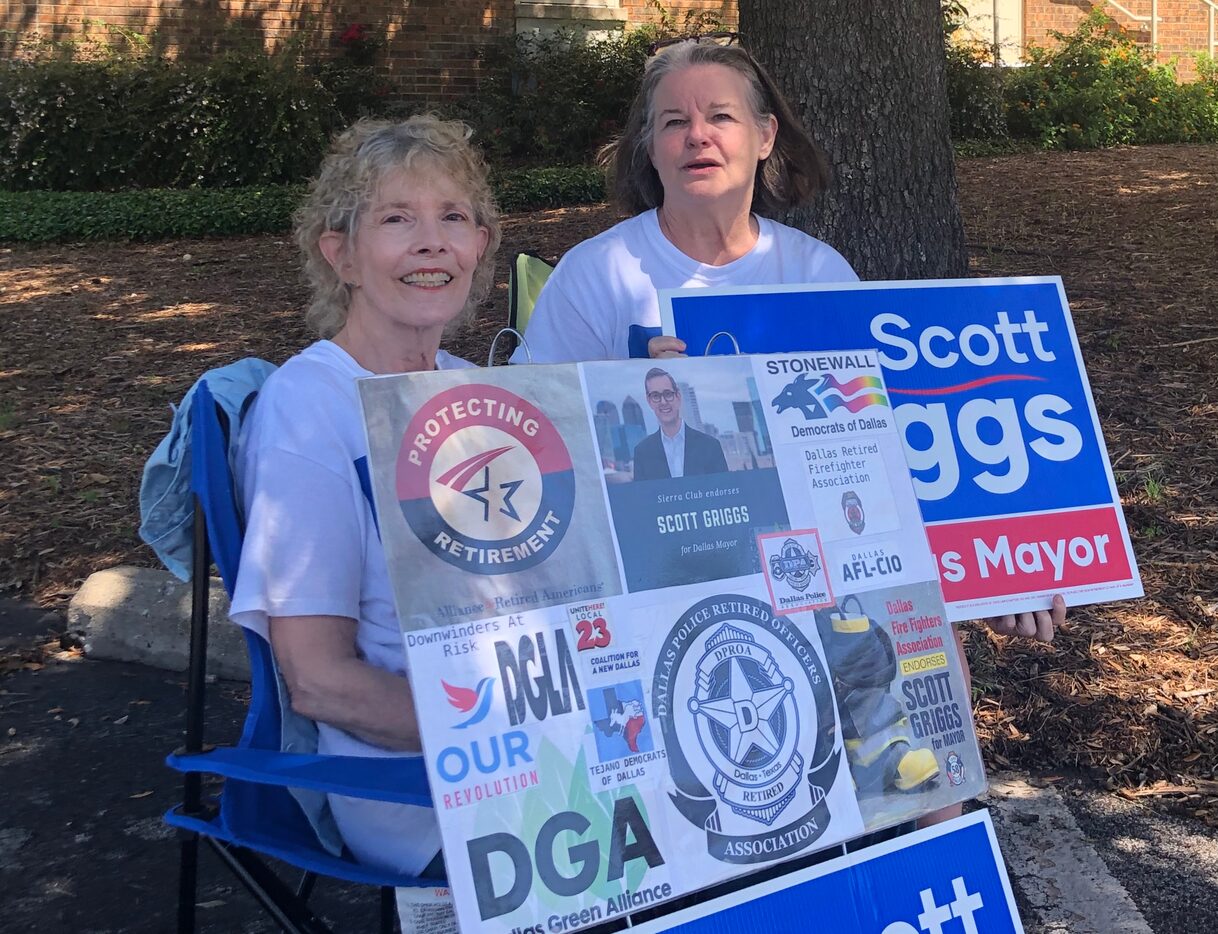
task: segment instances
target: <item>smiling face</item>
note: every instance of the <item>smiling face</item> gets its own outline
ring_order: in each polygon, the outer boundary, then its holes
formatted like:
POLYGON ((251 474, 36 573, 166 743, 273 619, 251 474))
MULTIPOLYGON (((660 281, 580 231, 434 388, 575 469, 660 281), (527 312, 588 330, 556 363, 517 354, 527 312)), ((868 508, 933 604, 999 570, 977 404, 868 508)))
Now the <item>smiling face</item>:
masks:
POLYGON ((653 100, 653 128, 649 152, 664 190, 664 206, 692 206, 727 197, 743 200, 746 210, 751 201, 758 161, 767 158, 773 149, 778 123, 772 114, 760 121, 750 106, 747 79, 734 69, 719 64, 700 64, 681 68, 664 77, 657 85, 653 100))
POLYGON ((329 247, 323 241, 322 248, 344 281, 352 286, 348 321, 381 334, 396 325, 439 331, 463 311, 479 259, 487 247, 489 232, 477 224, 471 198, 448 175, 425 166, 388 173, 380 182, 352 237, 333 232, 329 247))
POLYGON ((645 382, 646 398, 661 427, 668 436, 674 436, 680 428, 682 400, 680 393, 670 375, 649 377, 645 382))

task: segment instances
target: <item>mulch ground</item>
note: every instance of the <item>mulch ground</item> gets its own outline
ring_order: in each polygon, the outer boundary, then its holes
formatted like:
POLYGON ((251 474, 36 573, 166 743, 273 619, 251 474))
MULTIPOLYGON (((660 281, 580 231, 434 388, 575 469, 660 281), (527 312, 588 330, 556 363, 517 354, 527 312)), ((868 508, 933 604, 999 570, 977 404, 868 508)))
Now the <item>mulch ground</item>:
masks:
MULTIPOLYGON (((960 165, 961 198, 976 276, 1061 274, 1066 287, 1148 596, 1142 600, 1078 609, 1052 646, 1002 640, 974 629, 969 638, 980 731, 989 763, 1098 782, 1218 824, 1218 219, 1218 146, 1166 146, 1083 153, 1035 154, 967 161, 960 165)), ((201 371, 252 354, 280 362, 309 341, 299 315, 305 296, 288 239, 256 238, 1 249, 0 261, 0 589, 61 608, 89 573, 118 563, 156 564, 136 537, 138 478, 142 463, 168 426, 169 409, 201 371)), ((551 258, 615 221, 610 208, 588 207, 509 216, 502 256, 527 248, 551 258)), ((470 329, 449 348, 479 362, 506 313, 506 288, 499 287, 470 329)))

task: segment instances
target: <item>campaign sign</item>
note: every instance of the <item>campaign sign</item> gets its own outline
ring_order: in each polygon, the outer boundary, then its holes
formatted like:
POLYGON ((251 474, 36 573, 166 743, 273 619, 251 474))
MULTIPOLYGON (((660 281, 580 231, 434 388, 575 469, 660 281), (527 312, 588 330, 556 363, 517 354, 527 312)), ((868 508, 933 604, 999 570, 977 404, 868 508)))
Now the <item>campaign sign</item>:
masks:
POLYGON ((887 389, 874 351, 853 351, 814 361, 806 353, 429 372, 360 380, 374 498, 457 920, 464 931, 515 934, 568 931, 610 922, 977 796, 986 784, 960 664, 887 389))
POLYGON ((803 934, 810 930, 832 931, 836 934, 1022 934, 1023 929, 988 812, 980 811, 721 896, 709 898, 694 906, 630 928, 639 934, 679 931, 683 934, 750 934, 759 930, 774 934, 803 934))
MULTIPOLYGON (((663 293, 661 304, 665 332, 685 339, 691 354, 701 354, 715 332, 730 331, 746 353, 839 351, 856 347, 874 347, 888 388, 952 620, 1043 608, 1057 592, 1072 605, 1141 596, 1142 587, 1061 280, 1050 278, 889 282, 683 290, 663 293)), ((823 362, 792 363, 774 375, 782 384, 764 401, 774 413, 797 413, 811 428, 842 408, 862 407, 877 389, 862 382, 834 383, 811 378, 823 362)), ((844 520, 862 526, 875 490, 843 502, 844 520)), ((730 342, 720 341, 712 352, 731 352, 730 342)))

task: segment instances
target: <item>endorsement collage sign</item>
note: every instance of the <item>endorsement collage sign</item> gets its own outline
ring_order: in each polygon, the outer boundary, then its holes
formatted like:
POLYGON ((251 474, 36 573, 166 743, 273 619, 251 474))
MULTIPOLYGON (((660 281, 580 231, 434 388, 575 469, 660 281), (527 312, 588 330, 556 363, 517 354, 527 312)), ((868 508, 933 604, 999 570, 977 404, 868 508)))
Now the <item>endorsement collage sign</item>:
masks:
MULTIPOLYGON (((1140 596, 1144 593, 1060 277, 701 289, 665 292, 660 302, 665 332, 685 339, 691 354, 700 354, 716 331, 730 331, 745 352, 830 351, 854 347, 875 347, 894 406, 951 620, 1047 608, 1053 594, 1062 593, 1071 606, 1140 596)), ((798 405, 807 425, 815 425, 831 413, 816 397, 810 375, 770 400, 772 407, 798 405)), ((712 352, 730 349, 728 341, 719 341, 712 352)))
POLYGON ((374 496, 400 620, 449 877, 461 929, 521 934, 588 927, 978 795, 985 781, 960 666, 887 389, 873 351, 807 354, 445 371, 361 380, 374 496), (809 398, 829 417, 811 424, 802 416, 809 398))

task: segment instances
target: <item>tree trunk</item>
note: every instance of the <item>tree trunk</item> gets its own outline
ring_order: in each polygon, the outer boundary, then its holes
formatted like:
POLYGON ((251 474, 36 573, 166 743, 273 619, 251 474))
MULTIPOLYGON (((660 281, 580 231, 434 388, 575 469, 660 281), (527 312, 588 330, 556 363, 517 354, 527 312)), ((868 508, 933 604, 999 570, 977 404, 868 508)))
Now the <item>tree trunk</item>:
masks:
POLYGON ((773 76, 812 135, 827 153, 834 172, 828 189, 811 208, 791 213, 786 221, 832 244, 849 260, 863 280, 957 277, 967 274, 967 255, 958 204, 953 152, 949 132, 940 0, 740 0, 740 27, 748 48, 773 76))

